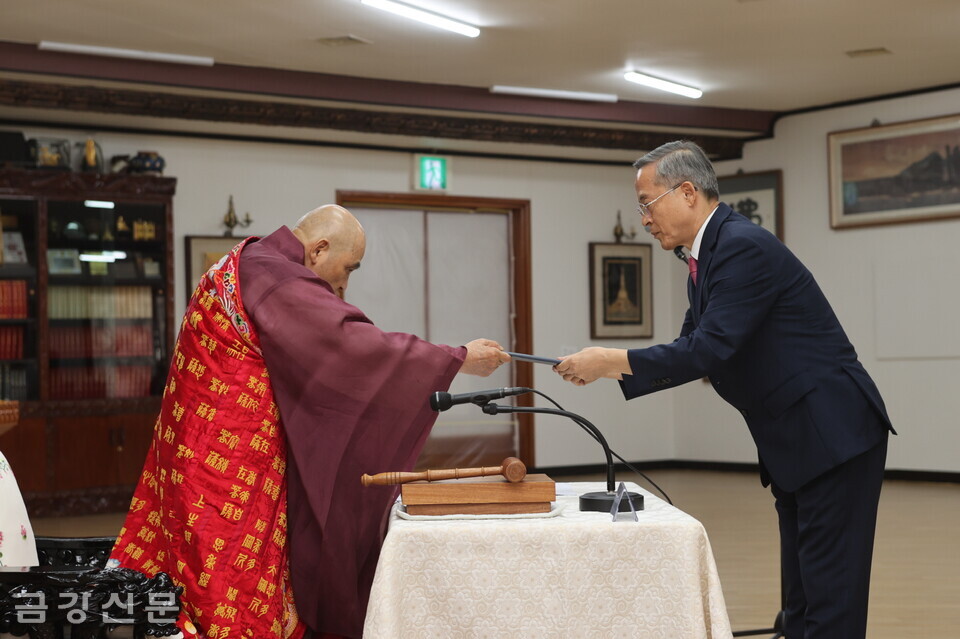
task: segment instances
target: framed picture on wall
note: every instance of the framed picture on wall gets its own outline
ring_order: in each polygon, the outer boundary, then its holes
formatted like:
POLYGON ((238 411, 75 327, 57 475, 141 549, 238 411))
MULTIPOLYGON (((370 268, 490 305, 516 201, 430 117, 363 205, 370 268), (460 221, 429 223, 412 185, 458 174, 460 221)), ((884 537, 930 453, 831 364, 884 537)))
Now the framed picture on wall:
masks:
POLYGON ((78 249, 47 249, 47 261, 48 271, 50 275, 78 275, 82 274, 82 268, 78 249))
POLYGON ((782 170, 771 170, 761 172, 743 173, 727 176, 718 176, 718 181, 721 201, 728 204, 731 208, 774 234, 778 239, 783 240, 782 170))
POLYGON ((590 287, 591 338, 600 339, 648 338, 653 336, 652 293, 652 248, 650 244, 616 243, 589 243, 590 287))
POLYGON ((210 267, 216 263, 244 238, 217 236, 185 236, 185 251, 186 293, 187 301, 192 295, 201 277, 210 267))
POLYGON ((831 227, 837 229, 960 217, 960 115, 828 133, 831 227))

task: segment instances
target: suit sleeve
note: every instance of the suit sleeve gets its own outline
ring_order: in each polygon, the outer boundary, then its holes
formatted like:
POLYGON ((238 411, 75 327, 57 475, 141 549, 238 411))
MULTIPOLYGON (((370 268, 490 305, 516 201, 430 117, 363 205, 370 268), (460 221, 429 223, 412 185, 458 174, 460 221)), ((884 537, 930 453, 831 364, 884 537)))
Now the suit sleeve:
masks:
POLYGON ((734 356, 758 329, 773 307, 783 287, 773 274, 779 272, 780 253, 773 247, 760 242, 764 238, 735 236, 718 243, 708 274, 703 283, 706 300, 699 324, 695 327, 688 309, 680 337, 676 341, 647 348, 628 350, 628 357, 633 375, 624 376, 621 387, 627 399, 674 387, 710 374, 720 365, 734 356))
POLYGON ((690 334, 695 328, 690 309, 688 308, 686 312, 679 337, 677 339, 683 338, 690 334))

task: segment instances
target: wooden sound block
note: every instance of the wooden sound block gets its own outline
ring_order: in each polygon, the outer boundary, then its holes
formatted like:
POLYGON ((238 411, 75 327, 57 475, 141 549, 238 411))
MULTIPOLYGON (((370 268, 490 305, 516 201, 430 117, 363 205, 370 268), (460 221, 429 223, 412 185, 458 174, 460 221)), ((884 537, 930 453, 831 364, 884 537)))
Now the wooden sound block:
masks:
POLYGON ((435 504, 409 505, 405 506, 407 513, 411 515, 431 515, 470 514, 507 514, 540 513, 551 512, 551 502, 522 502, 520 503, 491 503, 469 504, 435 504))
MULTIPOLYGON (((401 488, 401 498, 410 513, 410 506, 464 504, 473 506, 485 504, 547 504, 547 512, 551 502, 556 500, 555 482, 544 474, 532 474, 526 476, 522 481, 514 483, 508 482, 501 476, 493 476, 432 482, 420 481, 403 484, 401 488)), ((527 510, 510 512, 545 512, 527 510)))

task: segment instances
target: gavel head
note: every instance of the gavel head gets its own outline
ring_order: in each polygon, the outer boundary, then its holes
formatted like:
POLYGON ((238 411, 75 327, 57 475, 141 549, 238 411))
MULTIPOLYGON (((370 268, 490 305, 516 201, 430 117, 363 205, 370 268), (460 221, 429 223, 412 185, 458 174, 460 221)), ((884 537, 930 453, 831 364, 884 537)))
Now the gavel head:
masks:
POLYGON ((526 468, 523 462, 519 459, 515 457, 509 457, 503 460, 501 473, 510 483, 515 483, 523 480, 526 474, 526 468))

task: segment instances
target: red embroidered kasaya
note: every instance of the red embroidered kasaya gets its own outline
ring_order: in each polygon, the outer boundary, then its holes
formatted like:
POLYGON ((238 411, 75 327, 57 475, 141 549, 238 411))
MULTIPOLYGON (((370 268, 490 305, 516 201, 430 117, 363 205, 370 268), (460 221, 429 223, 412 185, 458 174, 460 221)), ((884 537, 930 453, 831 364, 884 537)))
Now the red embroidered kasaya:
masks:
POLYGON ((287 543, 286 440, 256 331, 240 304, 237 277, 240 252, 248 240, 240 243, 204 276, 189 303, 180 330, 151 446, 126 520, 111 557, 122 565, 152 575, 162 570, 184 589, 179 625, 186 635, 223 639, 230 637, 302 637, 306 626, 299 620, 292 598, 287 543))

